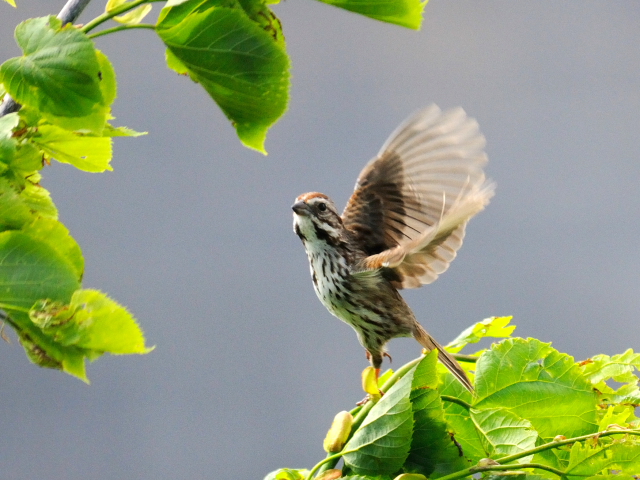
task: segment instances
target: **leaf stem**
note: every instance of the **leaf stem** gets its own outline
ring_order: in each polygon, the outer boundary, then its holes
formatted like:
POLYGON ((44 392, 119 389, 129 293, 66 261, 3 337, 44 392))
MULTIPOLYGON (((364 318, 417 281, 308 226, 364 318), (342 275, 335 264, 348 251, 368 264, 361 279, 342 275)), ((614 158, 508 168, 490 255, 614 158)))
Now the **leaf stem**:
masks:
POLYGON ((522 464, 502 465, 492 465, 471 467, 469 470, 472 471, 469 473, 477 473, 491 471, 506 471, 515 469, 517 470, 525 468, 530 468, 546 470, 555 474, 561 477, 565 476, 567 474, 562 471, 546 465, 535 463, 526 463, 522 464))
POLYGON ((453 396, 445 395, 441 395, 441 399, 448 402, 457 404, 468 410, 472 408, 471 404, 470 404, 459 398, 453 396))
POLYGON ((92 34, 88 34, 88 37, 92 39, 105 35, 119 31, 125 30, 129 30, 138 28, 143 29, 150 29, 155 30, 156 26, 152 24, 136 24, 134 25, 123 25, 103 30, 92 34))
POLYGON ((322 466, 334 461, 333 466, 346 452, 340 452, 335 454, 331 454, 314 466, 310 471, 305 480, 311 480, 322 466))
POLYGON ((98 26, 114 17, 133 9, 141 5, 148 3, 160 2, 166 0, 134 0, 133 2, 127 3, 115 8, 108 12, 103 13, 86 24, 81 28, 81 32, 87 33, 98 26))
POLYGON ((457 354, 451 354, 455 359, 459 361, 473 363, 477 363, 479 357, 474 355, 470 355, 455 353, 457 354))
POLYGON ((619 435, 629 434, 631 435, 640 436, 640 429, 634 429, 632 430, 609 430, 567 439, 559 441, 553 441, 528 450, 511 455, 496 459, 497 463, 507 463, 529 455, 538 453, 550 449, 575 443, 581 441, 596 437, 604 437, 618 434, 619 435))
POLYGON ((479 472, 493 470, 504 470, 526 468, 538 468, 550 471, 560 476, 566 476, 566 472, 563 472, 544 465, 536 464, 509 464, 518 459, 547 450, 574 443, 596 437, 601 437, 615 435, 623 435, 628 434, 636 436, 640 436, 640 429, 633 429, 629 430, 609 430, 567 439, 559 441, 555 441, 544 444, 537 447, 514 454, 496 459, 494 460, 501 465, 475 466, 439 478, 439 480, 453 480, 466 477, 479 472))
MULTIPOLYGON (((0 303, 0 308, 4 310, 12 310, 19 311, 24 313, 28 313, 30 312, 30 308, 21 307, 14 305, 2 303, 0 303)), ((8 316, 6 313, 4 314, 8 316)))

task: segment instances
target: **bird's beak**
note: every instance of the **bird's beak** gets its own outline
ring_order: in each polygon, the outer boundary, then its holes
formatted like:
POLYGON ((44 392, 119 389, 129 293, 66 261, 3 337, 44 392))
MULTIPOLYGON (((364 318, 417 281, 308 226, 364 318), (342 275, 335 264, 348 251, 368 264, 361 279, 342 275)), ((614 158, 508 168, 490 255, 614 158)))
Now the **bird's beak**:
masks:
POLYGON ((309 208, 305 201, 298 201, 292 205, 292 209, 296 214, 301 215, 307 215, 309 212, 309 208))

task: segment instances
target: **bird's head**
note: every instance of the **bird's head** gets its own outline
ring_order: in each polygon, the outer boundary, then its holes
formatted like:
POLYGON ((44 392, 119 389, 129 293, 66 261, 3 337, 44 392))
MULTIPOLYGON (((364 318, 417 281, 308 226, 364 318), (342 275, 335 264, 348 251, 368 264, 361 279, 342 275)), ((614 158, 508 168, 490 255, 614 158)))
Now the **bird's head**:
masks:
POLYGON ((332 200, 325 195, 317 192, 310 192, 297 197, 295 202, 292 206, 293 214, 293 225, 294 231, 301 239, 305 245, 309 242, 323 241, 334 245, 339 240, 342 233, 343 225, 342 220, 332 200))

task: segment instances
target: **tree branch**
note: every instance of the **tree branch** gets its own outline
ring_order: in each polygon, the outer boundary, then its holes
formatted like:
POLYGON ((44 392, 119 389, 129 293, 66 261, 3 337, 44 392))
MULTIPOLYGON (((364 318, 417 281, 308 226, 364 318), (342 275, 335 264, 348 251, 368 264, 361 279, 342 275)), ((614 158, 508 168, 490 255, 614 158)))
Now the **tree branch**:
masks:
POLYGON ((79 16, 87 5, 89 4, 91 0, 68 0, 67 2, 57 16, 61 20, 63 25, 74 22, 79 16))

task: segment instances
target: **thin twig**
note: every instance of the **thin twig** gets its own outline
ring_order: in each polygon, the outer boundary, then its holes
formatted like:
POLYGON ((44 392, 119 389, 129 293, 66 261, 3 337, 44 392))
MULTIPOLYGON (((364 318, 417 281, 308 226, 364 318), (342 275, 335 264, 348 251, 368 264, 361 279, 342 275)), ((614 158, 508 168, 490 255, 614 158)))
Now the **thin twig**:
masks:
POLYGON ((548 471, 553 473, 561 477, 567 474, 562 471, 546 465, 535 463, 525 463, 521 464, 501 465, 493 465, 470 467, 470 473, 477 473, 491 471, 501 471, 518 470, 526 468, 540 469, 548 471))
POLYGON ((441 395, 441 399, 448 402, 457 404, 461 406, 467 410, 469 410, 472 408, 471 404, 470 404, 459 398, 453 396, 445 395, 441 395))
POLYGON ((479 357, 475 355, 471 355, 463 354, 455 353, 457 354, 451 354, 456 360, 464 362, 475 363, 477 362, 479 357))
MULTIPOLYGON (((525 466, 532 464, 510 464, 515 460, 547 450, 574 443, 592 438, 599 438, 614 435, 622 435, 627 434, 636 436, 640 436, 640 430, 636 429, 630 429, 628 430, 609 430, 585 435, 558 441, 553 441, 525 451, 495 459, 496 462, 495 469, 505 470, 512 469, 529 468, 525 466)), ((474 473, 489 470, 491 466, 477 466, 477 465, 442 477, 438 480, 453 480, 465 478, 474 473)), ((559 475, 566 475, 566 472, 550 470, 548 466, 534 466, 533 468, 543 468, 559 475)))
POLYGON ((152 24, 135 24, 133 25, 123 25, 99 31, 99 32, 94 33, 86 35, 92 39, 105 35, 119 31, 125 30, 138 29, 150 29, 155 30, 156 26, 152 24))

